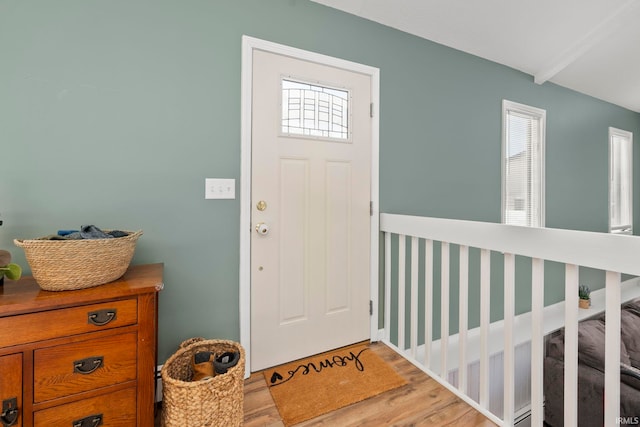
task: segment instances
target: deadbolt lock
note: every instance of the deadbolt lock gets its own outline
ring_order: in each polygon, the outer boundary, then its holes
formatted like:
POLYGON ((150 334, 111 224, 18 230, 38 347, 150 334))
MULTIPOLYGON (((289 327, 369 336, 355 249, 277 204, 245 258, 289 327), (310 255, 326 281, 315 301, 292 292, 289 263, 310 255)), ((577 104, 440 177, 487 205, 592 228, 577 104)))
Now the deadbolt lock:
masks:
POLYGON ((267 203, 263 200, 262 200, 258 202, 256 206, 259 211, 263 211, 266 210, 267 207, 267 203))

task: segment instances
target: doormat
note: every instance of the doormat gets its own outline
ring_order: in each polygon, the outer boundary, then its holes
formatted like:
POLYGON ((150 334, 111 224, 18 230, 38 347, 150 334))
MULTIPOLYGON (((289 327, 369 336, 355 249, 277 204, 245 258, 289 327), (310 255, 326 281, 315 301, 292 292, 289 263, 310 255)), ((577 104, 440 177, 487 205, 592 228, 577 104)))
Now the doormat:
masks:
POLYGON ((406 380, 398 374, 365 344, 357 344, 275 367, 264 371, 265 379, 285 426, 290 426, 366 399, 406 384, 406 380))

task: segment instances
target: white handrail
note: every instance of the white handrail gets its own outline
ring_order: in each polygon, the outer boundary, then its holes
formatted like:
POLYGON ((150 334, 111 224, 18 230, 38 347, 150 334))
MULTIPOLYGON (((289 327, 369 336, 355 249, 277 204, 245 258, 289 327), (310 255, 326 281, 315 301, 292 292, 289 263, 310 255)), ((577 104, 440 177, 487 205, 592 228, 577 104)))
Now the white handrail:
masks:
POLYGON ((390 214, 382 213, 380 217, 380 231, 417 237, 506 253, 576 265, 640 276, 640 263, 637 258, 640 253, 640 240, 637 236, 558 229, 524 227, 492 223, 390 214))

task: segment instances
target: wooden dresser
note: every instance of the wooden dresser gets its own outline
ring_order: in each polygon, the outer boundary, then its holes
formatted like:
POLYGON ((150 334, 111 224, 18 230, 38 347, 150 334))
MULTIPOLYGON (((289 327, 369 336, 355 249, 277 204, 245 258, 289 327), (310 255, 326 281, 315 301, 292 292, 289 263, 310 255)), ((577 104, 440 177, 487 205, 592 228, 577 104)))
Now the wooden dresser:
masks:
POLYGON ((148 427, 154 426, 155 376, 157 352, 157 328, 158 292, 163 288, 163 264, 131 266, 123 277, 114 282, 82 290, 51 292, 41 290, 31 276, 15 282, 7 281, 0 289, 0 398, 1 407, 0 426, 75 427, 119 426, 148 427))

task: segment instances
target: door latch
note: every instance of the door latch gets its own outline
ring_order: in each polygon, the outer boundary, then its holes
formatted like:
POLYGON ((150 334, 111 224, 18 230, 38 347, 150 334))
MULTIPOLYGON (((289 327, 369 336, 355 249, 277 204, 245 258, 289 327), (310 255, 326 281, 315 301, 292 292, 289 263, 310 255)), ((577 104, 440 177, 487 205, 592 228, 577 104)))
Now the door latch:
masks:
POLYGON ((258 223, 255 228, 257 233, 261 235, 267 235, 269 231, 269 227, 267 224, 263 223, 258 223))

